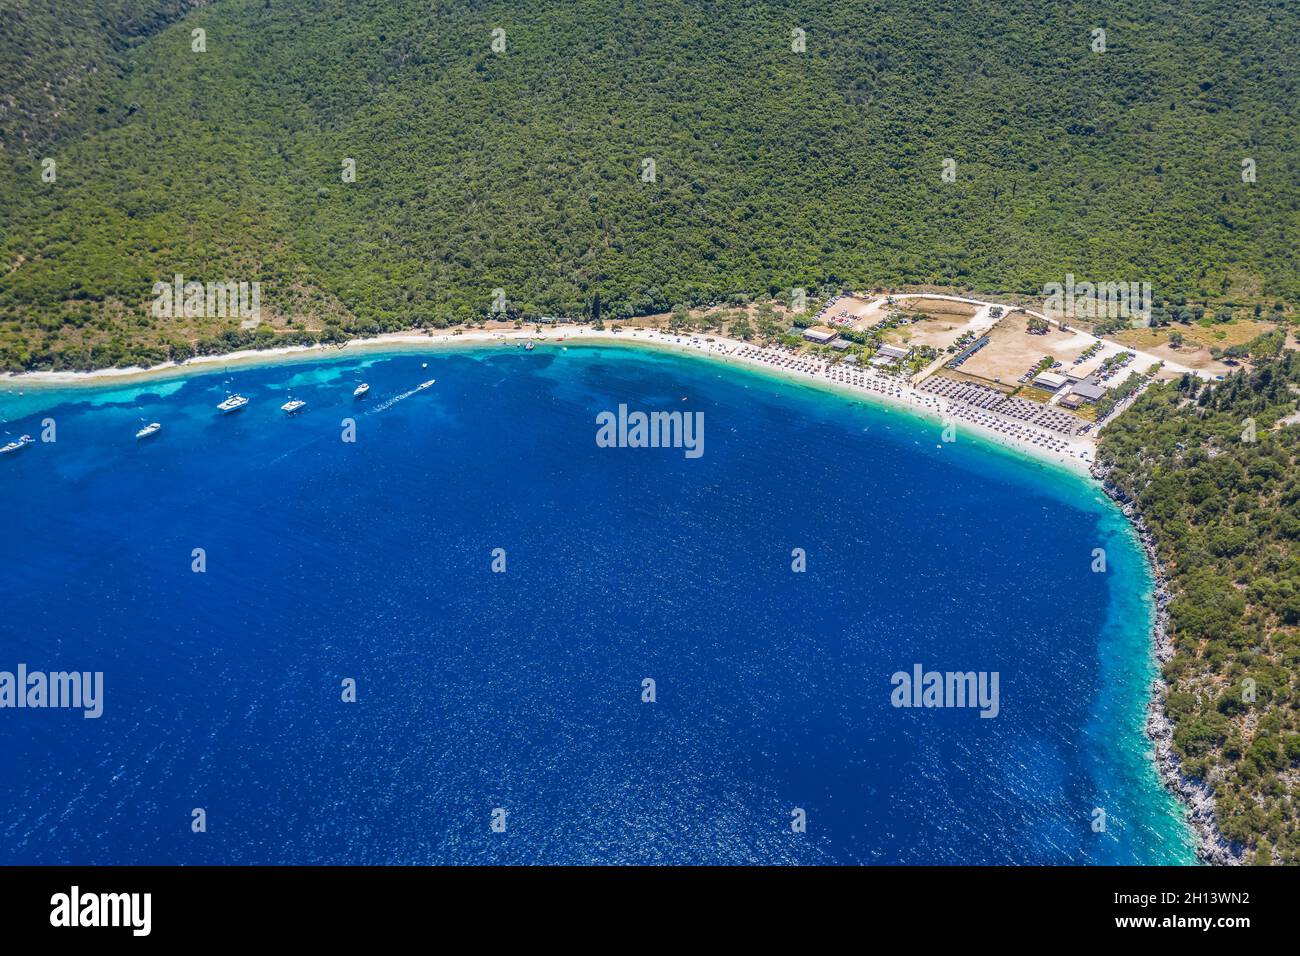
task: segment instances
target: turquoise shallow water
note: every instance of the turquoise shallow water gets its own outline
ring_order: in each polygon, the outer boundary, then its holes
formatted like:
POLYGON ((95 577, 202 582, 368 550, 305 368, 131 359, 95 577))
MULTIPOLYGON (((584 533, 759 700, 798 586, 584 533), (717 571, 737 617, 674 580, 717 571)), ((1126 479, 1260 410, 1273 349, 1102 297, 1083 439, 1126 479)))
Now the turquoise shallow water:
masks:
POLYGON ((0 667, 104 672, 104 717, 49 710, 1 711, 0 760, 11 786, 0 797, 0 863, 447 862, 1169 863, 1193 860, 1190 833, 1157 779, 1141 724, 1151 678, 1149 572, 1122 514, 1087 480, 968 440, 940 447, 937 424, 701 358, 628 348, 540 346, 332 357, 88 388, 0 390, 2 429, 35 434, 52 417, 58 437, 0 462, 8 532, 0 545, 6 613, 0 628, 0 667), (926 669, 998 672, 999 715, 987 720, 970 708, 894 708, 890 675, 919 663, 926 669), (595 418, 616 407, 704 413, 704 456, 690 459, 679 449, 598 448, 595 418), (246 410, 221 418, 213 407, 233 389, 253 398, 246 410), (131 435, 142 422, 162 421, 164 433, 142 444, 131 435), (309 403, 293 420, 278 410, 291 394, 309 403), (208 832, 190 832, 193 808, 207 810, 208 832), (1090 570, 1095 547, 1107 550, 1107 573, 1090 570), (791 572, 792 548, 806 551, 807 572, 791 572), (807 832, 790 832, 793 809, 806 811, 807 832), (506 550, 507 572, 492 573, 493 549, 506 550), (191 571, 193 548, 205 549, 206 573, 191 571), (350 398, 359 380, 373 385, 367 403, 350 398), (339 699, 346 678, 357 681, 356 703, 339 699), (644 678, 656 680, 656 702, 642 703, 644 678), (354 419, 356 442, 341 441, 343 418, 354 419), (490 827, 495 809, 506 810, 504 833, 490 827))

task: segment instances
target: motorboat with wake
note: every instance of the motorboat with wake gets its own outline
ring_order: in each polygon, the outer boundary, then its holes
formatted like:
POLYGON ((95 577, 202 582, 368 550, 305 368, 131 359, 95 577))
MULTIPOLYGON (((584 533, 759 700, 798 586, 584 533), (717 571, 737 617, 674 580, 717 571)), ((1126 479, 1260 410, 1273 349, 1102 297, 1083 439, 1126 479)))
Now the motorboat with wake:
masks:
POLYGON ((0 454, 9 454, 20 450, 34 443, 34 439, 29 435, 23 435, 15 441, 9 442, 0 448, 0 454))

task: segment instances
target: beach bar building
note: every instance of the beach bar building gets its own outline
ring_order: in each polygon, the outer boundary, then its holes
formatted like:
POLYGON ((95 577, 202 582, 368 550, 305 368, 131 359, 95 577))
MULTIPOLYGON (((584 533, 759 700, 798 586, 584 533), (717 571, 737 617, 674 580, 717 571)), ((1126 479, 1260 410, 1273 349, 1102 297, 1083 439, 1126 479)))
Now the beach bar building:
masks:
POLYGON ((1033 384, 1050 391, 1057 391, 1066 385, 1068 381, 1064 376, 1054 373, 1045 371, 1037 375, 1033 380, 1033 384))
POLYGON ((803 337, 807 340, 820 345, 827 345, 839 336, 835 330, 825 326, 813 326, 804 330, 803 337))
POLYGON ((910 349, 890 344, 882 344, 871 359, 871 364, 877 366, 892 365, 906 359, 910 353, 910 349))
POLYGON ((1107 388, 1094 380, 1096 379, 1090 379, 1086 381, 1078 383, 1072 388, 1072 394, 1084 400, 1091 402, 1096 402, 1106 393, 1107 388))

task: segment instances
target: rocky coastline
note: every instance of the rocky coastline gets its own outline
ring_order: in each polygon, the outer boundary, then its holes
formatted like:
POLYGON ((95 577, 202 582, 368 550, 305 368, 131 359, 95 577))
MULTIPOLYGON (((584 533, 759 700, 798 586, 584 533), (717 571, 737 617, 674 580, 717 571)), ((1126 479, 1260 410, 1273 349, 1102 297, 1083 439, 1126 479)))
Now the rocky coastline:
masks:
MULTIPOLYGON (((1198 860, 1213 865, 1238 865, 1243 863, 1244 848, 1228 841, 1219 830, 1216 820, 1213 788, 1203 781, 1189 777, 1182 772, 1181 761, 1173 747, 1173 724, 1166 711, 1165 702, 1169 687, 1162 675, 1153 680, 1152 694, 1148 703, 1145 730, 1153 745, 1160 778, 1165 787, 1176 795, 1184 805, 1187 819, 1196 836, 1198 860)), ((1105 493, 1118 505, 1135 529, 1155 576, 1153 639, 1155 656, 1162 665, 1174 656, 1168 607, 1172 597, 1168 584, 1168 577, 1157 553, 1154 537, 1136 506, 1123 491, 1109 479, 1109 468, 1097 463, 1090 471, 1100 483, 1105 493)))

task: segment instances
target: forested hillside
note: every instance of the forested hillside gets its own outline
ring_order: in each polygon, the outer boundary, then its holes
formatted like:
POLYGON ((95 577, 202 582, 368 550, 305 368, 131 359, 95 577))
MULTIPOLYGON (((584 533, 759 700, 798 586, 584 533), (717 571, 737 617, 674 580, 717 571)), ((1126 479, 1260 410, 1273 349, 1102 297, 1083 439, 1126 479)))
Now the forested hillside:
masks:
POLYGON ((1103 432, 1098 458, 1114 467, 1110 476, 1138 505, 1157 542, 1174 594, 1170 609, 1175 654, 1164 670, 1170 686, 1166 708, 1174 724, 1174 745, 1185 772, 1214 786, 1219 827, 1226 837, 1248 848, 1250 861, 1300 863, 1300 559, 1295 546, 1300 537, 1300 413, 1300 354, 1290 349, 1275 355, 1282 336, 1265 337, 1254 371, 1240 371, 1221 384, 1201 383, 1190 377, 1152 389, 1103 432))
POLYGON ((24 24, 0 45, 5 78, 0 198, 0 368, 68 368, 148 361, 287 336, 336 336, 481 318, 501 287, 514 314, 630 315, 792 288, 921 284, 1032 294, 1069 273, 1101 281, 1151 281, 1157 295, 1239 306, 1299 301, 1300 173, 1300 15, 1284 0, 1244 0, 1230 13, 1208 0, 1118 0, 1095 8, 1014 0, 883 0, 863 4, 576 0, 219 0, 184 13, 182 0, 68 0, 47 4, 0 0, 24 24), (239 333, 237 320, 152 317, 152 285, 177 273, 196 280, 259 280, 268 327, 239 333), (1242 183, 1242 158, 1255 160, 1256 182, 1242 183), (806 52, 791 51, 793 29, 806 31, 806 52), (1106 52, 1092 52, 1095 28, 1106 29, 1106 52), (56 182, 41 180, 44 158, 56 161, 56 182), (207 52, 193 52, 193 29, 205 30, 207 52), (946 158, 956 160, 956 181, 940 178, 946 158), (347 158, 356 160, 356 182, 341 180, 347 158), (493 52, 493 29, 504 30, 505 52, 493 52), (655 160, 654 182, 643 181, 644 159, 655 160))
POLYGON ((0 106, 0 142, 8 153, 19 154, 122 121, 131 115, 131 105, 121 102, 120 88, 115 82, 131 66, 130 52, 147 38, 209 0, 84 0, 80 2, 52 2, 48 0, 0 0, 0 60, 4 76, 0 106))

